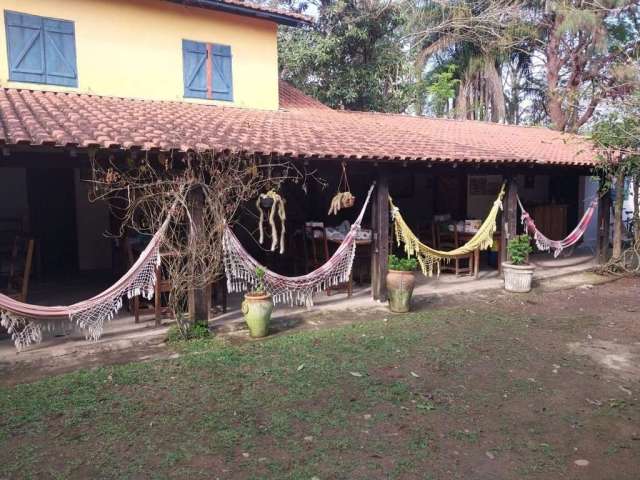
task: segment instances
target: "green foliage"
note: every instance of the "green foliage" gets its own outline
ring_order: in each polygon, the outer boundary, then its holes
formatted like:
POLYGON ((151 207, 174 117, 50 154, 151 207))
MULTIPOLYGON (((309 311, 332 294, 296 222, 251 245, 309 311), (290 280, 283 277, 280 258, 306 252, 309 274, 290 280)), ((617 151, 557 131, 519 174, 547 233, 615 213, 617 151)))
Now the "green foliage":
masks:
POLYGON ((434 80, 428 85, 427 90, 429 97, 429 101, 436 116, 440 117, 445 115, 450 100, 455 97, 456 89, 461 80, 455 78, 455 74, 458 67, 454 64, 448 64, 443 71, 438 72, 433 75, 434 80))
POLYGON ((530 243, 530 239, 528 235, 525 234, 517 236, 508 241, 507 248, 511 261, 514 265, 522 265, 527 263, 529 254, 531 253, 533 249, 530 243))
POLYGON ((255 270, 256 278, 257 276, 258 282, 256 288, 256 292, 257 292, 261 293, 265 291, 264 280, 265 275, 265 271, 264 268, 258 266, 255 270))
POLYGON ((178 325, 171 326, 167 333, 167 342, 174 343, 186 340, 193 340, 207 338, 211 336, 207 326, 200 323, 195 323, 197 324, 189 325, 183 330, 181 330, 178 325))
POLYGON ((389 255, 388 260, 388 267, 390 270, 407 271, 413 271, 417 269, 417 262, 415 258, 408 257, 406 258, 400 258, 394 255, 389 255))
POLYGON ((281 28, 279 40, 279 52, 280 66, 283 78, 331 107, 357 110, 391 112, 404 112, 414 99, 417 86, 412 80, 413 62, 403 36, 406 19, 400 4, 376 2, 359 2, 355 0, 334 0, 321 3, 315 29, 281 28))

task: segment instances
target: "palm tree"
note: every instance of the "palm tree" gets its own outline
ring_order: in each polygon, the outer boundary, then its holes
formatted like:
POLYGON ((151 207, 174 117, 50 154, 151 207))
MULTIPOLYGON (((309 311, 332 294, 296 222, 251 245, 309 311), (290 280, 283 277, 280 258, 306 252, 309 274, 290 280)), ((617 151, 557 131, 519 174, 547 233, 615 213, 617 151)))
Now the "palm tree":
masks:
POLYGON ((409 6, 412 11, 410 15, 413 19, 411 36, 414 41, 414 47, 418 49, 416 68, 420 73, 434 65, 450 63, 456 64, 460 82, 455 100, 456 116, 460 118, 504 122, 507 117, 507 108, 501 73, 504 59, 509 57, 504 54, 513 50, 520 41, 523 32, 515 28, 518 22, 518 9, 514 3, 501 0, 490 0, 479 2, 472 0, 458 0, 447 2, 418 0, 409 6))

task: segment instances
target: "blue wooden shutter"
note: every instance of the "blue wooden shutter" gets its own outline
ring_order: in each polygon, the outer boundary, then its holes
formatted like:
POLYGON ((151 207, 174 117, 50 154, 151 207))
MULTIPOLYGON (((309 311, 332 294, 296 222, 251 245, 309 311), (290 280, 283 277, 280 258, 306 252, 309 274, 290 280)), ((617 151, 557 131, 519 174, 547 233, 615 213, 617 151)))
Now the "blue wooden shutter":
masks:
POLYGON ((232 64, 231 46, 214 44, 212 46, 212 84, 211 89, 213 93, 213 99, 232 101, 233 97, 232 64))
POLYGON ((45 56, 43 26, 43 22, 41 17, 5 11, 5 23, 9 64, 9 80, 16 81, 46 83, 45 66, 45 56))
POLYGON ((207 44, 187 40, 183 40, 183 63, 184 97, 202 98, 207 98, 207 93, 208 89, 207 84, 207 44))
POLYGON ((77 75, 75 41, 74 24, 70 21, 50 19, 45 18, 43 21, 44 25, 46 72, 46 83, 51 84, 77 87, 77 75))

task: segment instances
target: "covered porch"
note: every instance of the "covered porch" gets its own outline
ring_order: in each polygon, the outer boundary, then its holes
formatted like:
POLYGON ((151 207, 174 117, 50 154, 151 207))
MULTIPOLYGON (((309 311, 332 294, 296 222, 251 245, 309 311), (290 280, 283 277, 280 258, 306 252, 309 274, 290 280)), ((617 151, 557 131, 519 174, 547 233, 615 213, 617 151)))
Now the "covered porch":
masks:
MULTIPOLYGON (((96 97, 70 97, 65 109, 83 110, 85 101, 92 103, 95 114, 104 116, 104 125, 95 122, 79 125, 77 139, 61 126, 55 135, 47 133, 57 121, 39 106, 42 99, 26 92, 10 92, 4 113, 12 118, 10 131, 3 131, 0 165, 0 215, 6 228, 0 234, 0 276, 10 271, 12 238, 30 236, 35 243, 26 302, 44 305, 67 304, 97 293, 120 277, 133 262, 127 239, 108 235, 118 232, 118 222, 105 202, 88 201, 89 155, 93 152, 134 162, 138 155, 157 156, 171 151, 180 157, 197 148, 240 150, 266 161, 289 162, 303 171, 312 171, 327 184, 284 184, 279 194, 286 200, 286 247, 282 255, 257 242, 257 220, 253 205, 247 205, 234 230, 249 254, 267 268, 285 276, 302 276, 328 261, 364 203, 369 187, 376 184, 361 226, 369 235, 358 241, 349 288, 332 288, 330 297, 321 292, 316 303, 322 308, 345 301, 384 301, 388 254, 403 254, 393 238, 389 201, 390 195, 417 236, 426 244, 444 250, 452 249, 484 219, 502 184, 507 184, 503 210, 498 219, 494 244, 488 252, 476 252, 466 261, 466 271, 443 272, 439 278, 422 279, 417 295, 444 288, 465 290, 482 288, 483 282, 499 283, 499 265, 506 257, 506 241, 521 230, 517 200, 518 196, 550 237, 561 238, 573 229, 597 189, 589 177, 594 158, 579 139, 566 139, 551 130, 393 115, 333 111, 317 104, 291 105, 278 112, 230 110, 198 105, 159 103, 153 107, 134 100, 123 102, 96 97), (338 189, 344 166, 356 204, 333 215, 328 214, 331 199, 338 189), (151 139, 109 122, 111 117, 157 126, 151 139), (20 117, 29 110, 46 116, 42 120, 20 117), (158 111, 161 118, 175 118, 176 125, 159 122, 158 111), (318 226, 319 238, 309 229, 309 224, 318 226), (179 123, 183 118, 196 118, 196 123, 179 123), (175 133, 182 131, 185 135, 176 144, 175 133), (255 129, 247 132, 248 117, 255 129), (331 227, 338 236, 328 235, 331 227)), ((604 259, 608 246, 608 197, 601 198, 597 220, 584 237, 583 251, 604 259)), ((198 306, 214 305, 195 316, 215 320, 225 300, 218 287, 216 299, 210 302, 206 292, 199 292, 198 306)), ((545 268, 563 268, 563 259, 554 259, 545 268)), ((237 296, 226 299, 231 313, 236 309, 237 296)), ((55 92, 42 95, 56 99, 55 92)))

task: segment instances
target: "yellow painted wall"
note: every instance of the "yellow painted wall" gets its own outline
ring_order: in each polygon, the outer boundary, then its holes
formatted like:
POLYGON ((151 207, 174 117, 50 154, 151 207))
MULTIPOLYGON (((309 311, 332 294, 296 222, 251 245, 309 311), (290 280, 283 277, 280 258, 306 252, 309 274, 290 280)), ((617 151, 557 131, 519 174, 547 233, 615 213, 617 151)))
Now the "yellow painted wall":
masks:
POLYGON ((0 0, 1 9, 74 21, 75 25, 78 78, 78 88, 73 88, 9 81, 4 11, 1 16, 0 81, 1 86, 39 90, 70 91, 103 95, 158 100, 175 100, 277 110, 278 103, 277 26, 273 22, 176 4, 161 0, 0 0), (231 45, 234 102, 187 99, 183 97, 182 39, 231 45))

